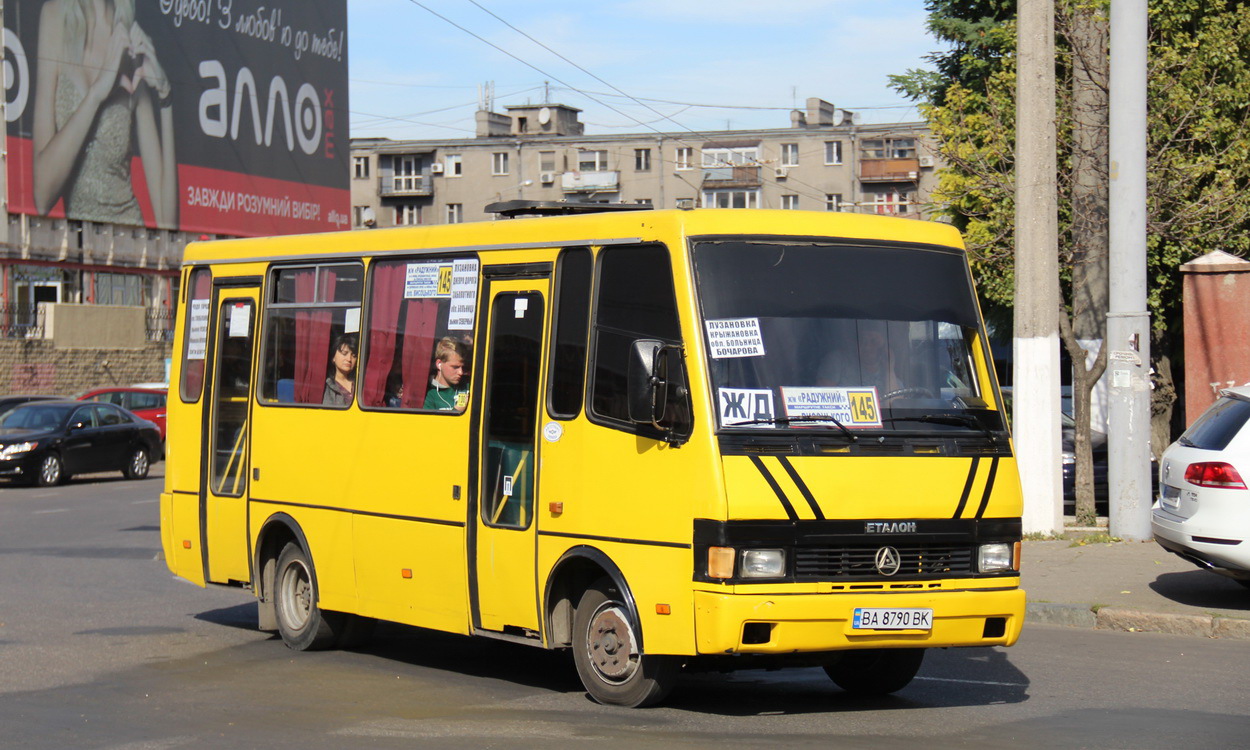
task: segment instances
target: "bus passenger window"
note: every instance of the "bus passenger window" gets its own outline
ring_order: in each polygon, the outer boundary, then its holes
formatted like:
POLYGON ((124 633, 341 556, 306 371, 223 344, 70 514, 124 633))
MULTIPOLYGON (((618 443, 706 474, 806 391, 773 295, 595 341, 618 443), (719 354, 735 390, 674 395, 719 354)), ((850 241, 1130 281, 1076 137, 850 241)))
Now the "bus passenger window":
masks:
POLYGON ((186 327, 184 331, 184 358, 180 390, 183 401, 190 403, 198 401, 202 393, 211 301, 211 272, 206 268, 196 268, 190 275, 187 306, 183 313, 186 327))
MULTIPOLYGON (((633 424, 628 413, 627 370, 634 340, 657 339, 667 344, 681 345, 680 326, 668 253, 664 245, 656 245, 606 247, 599 256, 597 305, 594 326, 594 370, 591 391, 591 413, 611 423, 618 423, 645 434, 655 434, 655 429, 633 424)), ((671 387, 666 399, 668 406, 664 419, 678 435, 688 435, 690 428, 690 398, 682 385, 685 379, 679 369, 670 376, 671 387)))
POLYGON ((473 320, 476 309, 478 260, 469 258, 447 259, 417 259, 379 261, 372 264, 368 311, 367 335, 363 341, 366 351, 358 399, 363 408, 430 410, 460 412, 467 406, 473 320))
POLYGON ((356 388, 348 389, 340 383, 338 391, 329 384, 338 379, 335 359, 347 336, 355 348, 359 333, 361 292, 363 288, 363 269, 359 263, 276 268, 271 276, 266 311, 266 342, 260 370, 260 399, 264 402, 274 402, 345 407, 351 403, 356 388), (335 390, 334 398, 327 401, 327 391, 335 390))
POLYGON ((589 248, 571 248, 563 251, 557 261, 555 317, 548 392, 549 410, 553 417, 571 419, 580 412, 583 400, 592 277, 592 260, 589 248))

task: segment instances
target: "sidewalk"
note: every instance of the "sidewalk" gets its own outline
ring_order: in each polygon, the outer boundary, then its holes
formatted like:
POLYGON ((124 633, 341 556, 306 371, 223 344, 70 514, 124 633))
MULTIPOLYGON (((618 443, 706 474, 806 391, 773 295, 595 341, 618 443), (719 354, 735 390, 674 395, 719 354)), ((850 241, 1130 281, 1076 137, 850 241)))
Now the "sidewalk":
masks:
POLYGON ((1026 625, 1039 623, 1131 631, 1143 631, 1250 640, 1250 589, 1222 576, 1202 570, 1152 542, 1091 542, 1104 537, 1069 530, 1067 540, 1023 541, 1021 578, 1027 597, 1026 625))

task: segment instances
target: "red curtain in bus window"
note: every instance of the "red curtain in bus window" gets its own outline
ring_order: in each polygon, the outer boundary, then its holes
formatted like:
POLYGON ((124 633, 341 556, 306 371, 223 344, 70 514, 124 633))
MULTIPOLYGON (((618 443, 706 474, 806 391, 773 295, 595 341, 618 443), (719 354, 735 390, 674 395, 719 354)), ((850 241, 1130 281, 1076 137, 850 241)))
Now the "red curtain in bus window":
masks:
MULTIPOLYGON (((204 374, 205 360, 202 355, 199 359, 185 359, 182 380, 181 390, 182 398, 186 401, 193 402, 199 399, 202 389, 204 374)), ((210 298, 211 292, 211 272, 205 268, 195 270, 192 274, 190 300, 206 300, 210 298)), ((183 345, 190 350, 189 329, 183 333, 188 336, 188 341, 183 345)), ((185 312, 186 318, 190 322, 191 303, 185 312)), ((206 346, 205 342, 199 342, 201 347, 206 346)))
MULTIPOLYGON (((296 334, 295 361, 295 400, 299 403, 320 403, 323 397, 329 365, 332 313, 328 310, 297 311, 295 319, 296 334)), ((335 276, 333 272, 321 270, 321 289, 317 290, 317 268, 297 272, 295 280, 297 303, 311 303, 327 299, 329 290, 333 288, 335 276)))
POLYGON ((404 383, 403 407, 408 408, 422 408, 428 387, 433 355, 435 330, 438 308, 437 300, 431 299, 408 300, 404 330, 402 370, 404 383))
POLYGON ((368 359, 361 388, 361 405, 379 408, 384 405, 386 379, 393 366, 396 335, 396 326, 403 297, 405 270, 404 264, 385 263, 377 265, 374 270, 371 292, 372 302, 369 318, 368 359))

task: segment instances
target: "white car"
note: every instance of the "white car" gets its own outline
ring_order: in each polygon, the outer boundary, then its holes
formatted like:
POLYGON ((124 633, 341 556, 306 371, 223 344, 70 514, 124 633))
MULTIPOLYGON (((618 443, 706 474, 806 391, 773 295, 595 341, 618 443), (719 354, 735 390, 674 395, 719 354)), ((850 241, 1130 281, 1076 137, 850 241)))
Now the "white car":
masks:
POLYGON ((1192 562, 1199 567, 1229 577, 1250 588, 1250 493, 1245 478, 1250 478, 1250 429, 1245 428, 1250 419, 1250 386, 1227 389, 1164 453, 1160 463, 1159 494, 1152 511, 1152 527, 1156 541, 1164 548, 1192 562))

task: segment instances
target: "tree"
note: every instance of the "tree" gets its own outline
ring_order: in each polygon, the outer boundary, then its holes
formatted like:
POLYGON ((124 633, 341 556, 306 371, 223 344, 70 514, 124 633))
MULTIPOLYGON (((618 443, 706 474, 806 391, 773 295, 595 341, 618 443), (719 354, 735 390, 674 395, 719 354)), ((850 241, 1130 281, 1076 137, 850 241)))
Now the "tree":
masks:
MULTIPOLYGON (((1250 181, 1250 74, 1250 8, 1229 0, 1156 0, 1150 4, 1148 116, 1148 303, 1152 319, 1152 361, 1156 374, 1152 444, 1157 452, 1169 442, 1172 407, 1177 397, 1170 364, 1179 350, 1179 336, 1167 336, 1180 322, 1179 265, 1216 248, 1244 256, 1250 249, 1250 203, 1243 198, 1250 181)), ((896 90, 917 100, 937 139, 946 165, 934 195, 935 211, 964 230, 975 276, 991 311, 1011 308, 1013 287, 1015 4, 990 0, 929 0, 930 30, 953 49, 928 57, 937 70, 916 70, 891 78, 896 90)), ((1057 80, 1061 284, 1066 302, 1059 321, 1064 343, 1074 363, 1086 362, 1079 342, 1104 339, 1106 308, 1106 0, 1058 0, 1056 8, 1057 80)), ((1106 355, 1100 351, 1092 366, 1073 368, 1077 426, 1079 514, 1085 522, 1093 518, 1092 474, 1088 446, 1089 390, 1105 368, 1106 355)))

